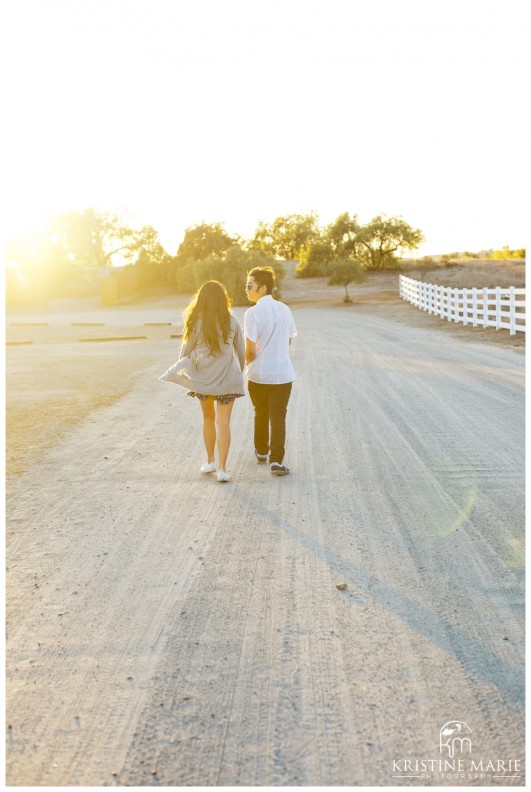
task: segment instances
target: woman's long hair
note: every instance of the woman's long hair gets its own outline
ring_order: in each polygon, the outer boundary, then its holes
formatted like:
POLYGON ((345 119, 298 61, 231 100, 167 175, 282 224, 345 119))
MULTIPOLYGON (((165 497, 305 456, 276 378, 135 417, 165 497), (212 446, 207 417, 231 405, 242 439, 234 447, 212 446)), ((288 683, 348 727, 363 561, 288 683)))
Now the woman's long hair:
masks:
POLYGON ((199 319, 202 318, 201 334, 212 355, 221 354, 220 337, 220 331, 226 345, 229 336, 231 311, 230 311, 231 301, 223 284, 215 280, 211 280, 204 283, 197 292, 185 311, 183 339, 185 341, 190 337, 199 319))

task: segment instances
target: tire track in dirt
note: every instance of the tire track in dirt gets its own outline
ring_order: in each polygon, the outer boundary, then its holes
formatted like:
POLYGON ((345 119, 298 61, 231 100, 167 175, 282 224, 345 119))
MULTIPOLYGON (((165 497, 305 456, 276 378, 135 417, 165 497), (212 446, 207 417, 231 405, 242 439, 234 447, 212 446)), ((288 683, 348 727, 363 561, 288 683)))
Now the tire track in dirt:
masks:
MULTIPOLYGON (((395 557, 401 561, 390 567, 387 578, 393 569, 398 573, 392 583, 409 597, 415 593, 415 579, 419 590, 419 601, 425 608, 427 596, 429 605, 442 628, 448 619, 449 607, 456 590, 455 572, 459 570, 463 555, 458 553, 451 561, 450 568, 445 570, 446 563, 445 552, 441 553, 440 540, 428 543, 428 548, 421 531, 412 529, 419 515, 418 504, 414 497, 421 488, 415 485, 411 489, 408 477, 413 472, 407 454, 411 430, 418 426, 425 427, 425 440, 430 438, 430 422, 424 422, 424 414, 415 422, 416 407, 410 416, 407 403, 402 402, 395 415, 393 408, 389 412, 389 395, 394 393, 394 383, 382 394, 385 384, 384 371, 378 378, 379 392, 374 388, 371 393, 370 381, 363 383, 359 405, 359 415, 368 414, 371 402, 379 404, 381 416, 374 424, 378 426, 384 441, 380 443, 375 440, 369 454, 363 453, 367 443, 367 433, 359 416, 357 423, 358 437, 364 439, 360 442, 362 458, 357 460, 360 464, 352 471, 352 485, 355 492, 357 477, 361 478, 358 496, 351 499, 352 507, 365 511, 364 501, 370 493, 374 513, 367 516, 367 521, 373 528, 364 539, 363 546, 366 552, 369 543, 375 546, 375 557, 390 550, 376 539, 380 535, 387 545, 391 543, 395 557), (390 486, 385 493, 386 504, 383 499, 378 499, 378 492, 369 492, 368 483, 385 480, 390 486), (440 575, 446 571, 448 586, 440 585, 439 591, 434 591, 432 580, 434 569, 440 575), (407 474, 400 476, 400 468, 392 457, 394 451, 399 448, 401 465, 407 474), (385 526, 378 527, 378 505, 382 506, 381 521, 385 526), (392 497, 396 479, 399 483, 398 496, 392 497), (399 517, 399 532, 391 523, 399 517), (400 436, 404 428, 408 431, 408 436, 400 436), (400 575, 408 583, 401 586, 400 575)), ((500 717, 500 705, 503 698, 495 688, 490 691, 484 687, 485 678, 502 684, 508 691, 512 691, 521 704, 523 700, 523 688, 517 681, 523 670, 519 648, 522 626, 521 609, 514 610, 514 593, 520 587, 520 594, 515 597, 521 601, 521 580, 509 569, 505 575, 509 588, 509 597, 492 604, 483 595, 493 584, 500 571, 501 563, 497 563, 494 569, 486 570, 486 561, 480 557, 477 562, 472 561, 472 571, 469 566, 460 574, 461 582, 468 576, 471 592, 481 581, 481 597, 476 596, 472 611, 458 602, 459 617, 448 624, 448 648, 455 652, 467 678, 461 687, 447 667, 448 663, 438 665, 449 690, 443 689, 441 698, 447 699, 452 687, 467 690, 472 685, 473 695, 470 700, 491 712, 479 712, 480 723, 490 714, 493 735, 497 734, 495 726, 496 719, 500 717), (511 635, 511 644, 501 643, 500 629, 511 635), (470 641, 466 635, 461 638, 461 631, 470 632, 470 641), (500 676, 499 666, 506 668, 505 675, 500 676), (479 683, 476 677, 479 668, 480 672, 479 683), (485 633, 490 633, 490 639, 486 640, 485 633), (464 641, 464 650, 459 644, 464 641), (492 630, 492 623, 498 626, 492 630), (469 673, 472 666, 474 673, 469 673)), ((523 482, 520 468, 506 475, 508 487, 505 492, 508 507, 514 499, 514 480, 518 481, 523 493, 523 482)), ((348 438, 348 431, 338 432, 336 426, 335 436, 342 447, 337 449, 337 455, 342 459, 348 452, 348 445, 355 445, 348 438)), ((514 726, 504 732, 506 739, 501 739, 509 752, 514 734, 523 733, 521 711, 517 720, 520 733, 514 726)), ((464 539, 467 558, 471 550, 483 552, 483 547, 472 543, 466 531, 462 529, 459 540, 464 539)), ((418 455, 419 460, 429 460, 431 452, 427 442, 425 448, 416 445, 412 462, 418 455)), ((351 379, 356 397, 359 392, 360 374, 356 373, 351 379)), ((430 672, 426 677, 433 676, 433 669, 438 666, 432 653, 428 655, 430 672)), ((380 735, 392 723, 387 714, 379 729, 380 735)), ((515 712, 506 708, 504 722, 507 728, 515 712)), ((428 469, 425 476, 427 485, 433 487, 432 469, 428 469)), ((512 433, 513 447, 519 447, 518 429, 512 433)), ((344 501, 337 511, 345 517, 348 510, 344 501)), ((375 359, 379 356, 380 348, 373 337, 375 359)), ((452 489, 446 480, 446 488, 440 488, 441 496, 452 489)), ((371 568, 371 558, 364 557, 364 568, 371 568)), ((414 668, 415 664, 410 656, 404 667, 414 668)), ((452 426, 453 417, 448 416, 448 405, 443 413, 452 426)), ((463 708, 463 697, 459 695, 456 706, 463 708)), ((493 447, 496 448, 497 437, 494 431, 493 447)), ((472 426, 470 435, 473 439, 476 427, 472 426)), ((319 405, 319 415, 323 414, 324 405, 319 405)), ((487 751, 489 743, 484 734, 485 747, 487 751)), ((424 654, 419 649, 416 653, 419 658, 424 654)), ((345 381, 349 380, 349 373, 344 373, 345 381)), ((404 719, 400 733, 404 734, 404 719)), ((484 425, 479 427, 485 435, 484 425)), ((500 741, 496 738, 498 751, 500 741)), ((337 342, 341 349, 341 338, 337 342)), ((393 653, 397 651, 393 644, 393 653)), ((435 677, 441 679, 441 673, 435 677)))
POLYGON ((296 316, 299 335, 292 352, 298 376, 288 414, 288 478, 277 480, 252 457, 251 406, 247 399, 235 404, 229 485, 196 474, 202 460, 199 409, 182 391, 155 382, 171 347, 162 345, 153 355, 153 364, 126 398, 80 425, 31 475, 18 481, 10 504, 8 686, 10 736, 8 773, 12 783, 69 785, 393 785, 393 759, 437 757, 440 726, 456 717, 472 724, 477 751, 487 758, 523 755, 521 516, 513 501, 523 498, 520 357, 505 350, 481 349, 446 336, 351 313, 300 310, 296 316))
MULTIPOLYGON (((311 499, 310 513, 303 503, 308 501, 306 487, 296 476, 282 481, 263 480, 269 471, 252 463, 244 482, 236 484, 231 498, 237 502, 241 528, 232 533, 228 526, 216 536, 222 544, 210 564, 210 574, 196 583, 183 609, 194 612, 167 653, 168 670, 142 720, 146 729, 132 748, 119 782, 125 785, 147 783, 155 768, 157 780, 161 785, 306 783, 313 778, 339 780, 348 774, 347 750, 353 744, 345 739, 345 725, 350 719, 334 693, 343 686, 339 641, 334 626, 332 585, 328 565, 294 540, 290 526, 306 520, 310 536, 319 518, 311 499), (170 669, 178 669, 173 682, 188 703, 177 722, 165 711, 168 722, 163 743, 158 738, 161 717, 155 702, 169 686, 170 669), (208 677, 208 696, 201 676, 203 667, 224 669, 223 678, 208 677), (204 665, 184 648, 195 640, 201 643, 204 665), (269 498, 263 500, 256 494, 267 487, 269 498), (220 728, 215 727, 223 711, 227 717, 220 728), (230 564, 232 575, 223 573, 230 564), (139 746, 150 746, 146 754, 139 746), (232 618, 227 622, 227 605, 232 618)), ((178 712, 180 702, 175 700, 170 712, 178 712)))
MULTIPOLYGON (((188 490, 183 488, 183 475, 176 480, 175 470, 165 477, 153 470, 147 435, 161 414, 138 423, 134 398, 105 413, 105 432, 86 425, 76 438, 85 455, 82 464, 62 445, 55 452, 63 474, 62 486, 37 506, 35 518, 31 521, 32 502, 25 515, 26 536, 36 520, 42 520, 42 552, 33 555, 33 563, 47 551, 44 567, 39 573, 41 591, 28 589, 26 558, 18 549, 25 544, 23 530, 8 553, 11 559, 20 557, 11 572, 10 589, 17 593, 17 601, 10 615, 10 647, 24 642, 24 650, 9 652, 14 696, 19 705, 9 713, 15 749, 23 750, 31 729, 17 714, 24 711, 30 716, 33 751, 30 763, 25 756, 23 774, 43 783, 61 773, 74 780, 85 769, 88 757, 94 756, 93 783, 100 783, 99 765, 113 766, 113 755, 121 748, 119 722, 129 744, 131 735, 125 713, 146 695, 134 686, 150 684, 154 659, 162 650, 166 611, 188 586, 213 533, 202 520, 196 520, 191 494, 200 483, 193 473, 188 490), (42 684, 38 672, 51 666, 55 684, 41 695, 37 706, 25 707, 23 689, 33 701, 32 685, 42 684), (102 459, 102 444, 113 449, 116 476, 114 489, 109 487, 108 465, 102 459), (76 571, 75 581, 65 585, 65 570, 76 571), (191 524, 187 534, 182 533, 180 519, 191 524), (141 457, 133 454, 137 444, 145 448, 141 457), (49 762, 50 753, 57 754, 55 765, 49 762), (76 623, 84 624, 84 634, 80 635, 76 623), (58 709, 57 695, 65 695, 58 709), (61 504, 70 518, 67 525, 61 504), (48 746, 39 752, 41 739, 48 746), (91 493, 92 502, 87 503, 86 491, 91 493)), ((166 458, 171 459, 172 438, 167 437, 166 458)), ((210 507, 202 487, 206 516, 210 507)))

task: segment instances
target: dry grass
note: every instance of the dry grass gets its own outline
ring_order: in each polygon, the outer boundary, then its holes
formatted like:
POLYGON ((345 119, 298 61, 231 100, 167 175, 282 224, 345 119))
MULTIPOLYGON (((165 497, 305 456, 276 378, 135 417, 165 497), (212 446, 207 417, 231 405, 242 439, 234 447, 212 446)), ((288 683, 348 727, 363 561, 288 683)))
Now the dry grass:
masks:
POLYGON ((402 274, 415 279, 434 284, 459 288, 492 288, 499 287, 506 288, 512 286, 519 288, 525 288, 525 262, 520 260, 456 259, 447 264, 437 263, 425 265, 413 262, 404 266, 402 274))

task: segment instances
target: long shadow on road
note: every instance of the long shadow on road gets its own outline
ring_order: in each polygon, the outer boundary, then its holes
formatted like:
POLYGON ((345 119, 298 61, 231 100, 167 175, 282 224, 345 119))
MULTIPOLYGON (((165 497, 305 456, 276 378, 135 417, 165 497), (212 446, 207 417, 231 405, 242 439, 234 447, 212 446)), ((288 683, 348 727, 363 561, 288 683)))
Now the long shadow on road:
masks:
MULTIPOLYGON (((424 635, 445 652, 450 652, 474 673, 481 676, 488 684, 495 685, 523 710, 525 695, 525 679, 524 672, 507 663, 465 634, 450 622, 408 598, 391 586, 306 534, 298 527, 270 510, 259 501, 251 497, 235 483, 233 493, 251 509, 268 519, 274 525, 279 525, 289 536, 343 576, 355 581, 357 586, 369 597, 374 599, 418 633, 424 635)), ((350 597, 351 603, 356 604, 356 598, 350 597)))

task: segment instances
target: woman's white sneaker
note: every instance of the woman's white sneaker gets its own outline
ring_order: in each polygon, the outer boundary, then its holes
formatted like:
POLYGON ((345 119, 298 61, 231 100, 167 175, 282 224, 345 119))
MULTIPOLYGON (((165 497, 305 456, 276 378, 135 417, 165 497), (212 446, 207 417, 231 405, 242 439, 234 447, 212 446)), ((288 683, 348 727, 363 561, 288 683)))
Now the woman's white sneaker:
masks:
POLYGON ((215 461, 211 463, 206 463, 201 466, 200 471, 203 474, 208 474, 212 473, 216 471, 216 463, 215 461))
POLYGON ((223 482, 221 483, 229 482, 231 478, 230 474, 226 471, 222 470, 218 470, 217 474, 217 478, 218 482, 223 482))

